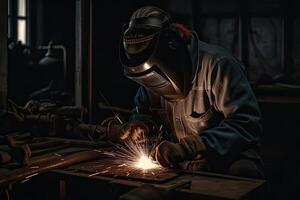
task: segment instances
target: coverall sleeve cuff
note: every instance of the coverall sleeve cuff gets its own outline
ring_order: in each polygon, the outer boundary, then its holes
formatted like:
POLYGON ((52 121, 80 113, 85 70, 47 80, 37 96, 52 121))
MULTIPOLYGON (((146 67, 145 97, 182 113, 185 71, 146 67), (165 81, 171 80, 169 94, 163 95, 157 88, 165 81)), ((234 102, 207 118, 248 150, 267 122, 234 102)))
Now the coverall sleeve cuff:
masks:
POLYGON ((198 154, 204 152, 206 149, 206 147, 204 143, 199 135, 190 135, 192 136, 187 136, 183 138, 181 138, 179 142, 181 146, 182 146, 186 153, 192 157, 194 157, 198 154))

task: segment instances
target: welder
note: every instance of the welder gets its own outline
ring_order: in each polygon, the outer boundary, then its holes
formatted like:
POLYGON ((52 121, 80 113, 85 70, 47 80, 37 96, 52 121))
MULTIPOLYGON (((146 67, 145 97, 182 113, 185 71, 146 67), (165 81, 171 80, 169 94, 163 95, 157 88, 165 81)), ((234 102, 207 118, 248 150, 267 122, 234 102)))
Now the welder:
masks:
POLYGON ((261 114, 254 94, 248 80, 243 64, 226 50, 218 46, 206 43, 199 40, 196 33, 181 24, 174 23, 168 13, 156 7, 148 6, 136 10, 132 15, 128 24, 124 27, 120 44, 120 59, 124 69, 125 76, 140 84, 135 100, 136 109, 130 121, 125 126, 122 139, 126 138, 137 139, 136 134, 147 128, 149 124, 160 123, 164 126, 163 140, 156 146, 153 156, 162 166, 187 170, 201 170, 255 178, 263 178, 263 165, 259 153, 259 138, 262 131, 261 122, 261 114))

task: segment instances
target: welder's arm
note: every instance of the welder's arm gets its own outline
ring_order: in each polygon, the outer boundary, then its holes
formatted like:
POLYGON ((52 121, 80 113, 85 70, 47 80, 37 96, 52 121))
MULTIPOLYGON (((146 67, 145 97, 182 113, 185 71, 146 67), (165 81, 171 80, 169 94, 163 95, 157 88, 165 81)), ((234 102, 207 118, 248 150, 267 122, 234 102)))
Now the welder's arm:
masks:
POLYGON ((157 131, 158 128, 161 123, 158 119, 159 117, 154 114, 151 110, 150 108, 152 107, 156 108, 160 106, 160 97, 156 95, 142 86, 141 86, 138 91, 136 95, 134 100, 135 104, 135 108, 133 109, 132 114, 130 118, 130 121, 141 121, 145 123, 152 131, 157 131))
POLYGON ((140 121, 131 121, 123 124, 113 125, 108 125, 107 128, 107 134, 106 139, 114 143, 122 143, 128 140, 136 141, 141 139, 144 135, 148 135, 150 131, 150 130, 146 124, 144 122, 140 121))
POLYGON ((218 166, 224 165, 237 158, 240 153, 256 145, 258 141, 261 131, 260 113, 256 99, 254 94, 243 70, 240 64, 232 59, 223 59, 216 64, 213 69, 211 75, 211 80, 212 92, 215 99, 215 109, 223 114, 225 118, 219 125, 213 128, 203 131, 200 136, 197 135, 185 138, 185 140, 189 141, 191 147, 205 144, 206 149, 201 152, 211 165, 218 166))
POLYGON ((127 139, 135 141, 138 140, 143 139, 143 137, 147 137, 157 132, 159 128, 156 122, 156 121, 152 115, 149 108, 150 106, 150 102, 149 95, 146 90, 145 88, 141 87, 140 88, 137 93, 135 99, 135 103, 136 107, 132 110, 132 113, 130 118, 128 122, 118 127, 112 127, 110 131, 109 131, 113 137, 112 136, 110 140, 111 140, 115 142, 120 143, 127 140, 127 139))
POLYGON ((142 114, 146 114, 150 116, 153 114, 150 110, 150 107, 159 107, 160 101, 160 97, 155 94, 149 90, 142 86, 141 85, 137 92, 134 101, 134 103, 136 107, 133 113, 134 114, 138 114, 136 113, 142 114))

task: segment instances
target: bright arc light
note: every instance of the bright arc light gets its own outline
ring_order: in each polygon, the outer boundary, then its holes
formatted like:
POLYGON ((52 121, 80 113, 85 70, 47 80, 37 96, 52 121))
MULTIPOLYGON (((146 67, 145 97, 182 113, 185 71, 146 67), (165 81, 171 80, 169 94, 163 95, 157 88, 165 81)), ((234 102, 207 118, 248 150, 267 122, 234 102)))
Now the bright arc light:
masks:
POLYGON ((158 164, 154 163, 154 161, 149 157, 143 153, 142 153, 135 163, 134 164, 133 166, 136 168, 138 168, 143 170, 147 170, 156 168, 161 167, 158 164))
POLYGON ((163 168, 158 164, 160 163, 155 162, 150 155, 150 153, 153 149, 154 148, 156 143, 155 143, 147 138, 146 139, 144 135, 143 134, 141 140, 135 141, 129 140, 125 141, 123 145, 118 145, 117 147, 116 145, 117 149, 113 154, 114 154, 115 161, 119 164, 128 166, 135 169, 141 170, 146 173, 151 171, 151 170, 163 168))

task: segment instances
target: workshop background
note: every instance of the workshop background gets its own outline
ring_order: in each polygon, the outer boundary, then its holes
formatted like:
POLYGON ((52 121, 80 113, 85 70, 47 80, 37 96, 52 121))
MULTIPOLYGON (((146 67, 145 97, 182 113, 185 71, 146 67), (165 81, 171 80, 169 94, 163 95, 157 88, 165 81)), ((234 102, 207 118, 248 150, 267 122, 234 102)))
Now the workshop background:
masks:
POLYGON ((212 0, 164 0, 160 1, 122 0, 104 1, 100 0, 9 0, 3 0, 0 8, 0 107, 5 110, 8 105, 8 99, 23 107, 31 98, 39 98, 43 95, 42 91, 52 92, 50 96, 72 105, 83 106, 89 111, 84 120, 90 123, 98 123, 114 113, 104 107, 113 106, 132 110, 134 97, 138 85, 125 77, 118 56, 118 50, 123 24, 127 23, 132 12, 143 5, 156 5, 168 11, 176 22, 183 23, 198 33, 200 40, 222 46, 230 50, 237 58, 241 59, 247 68, 248 76, 256 95, 263 114, 263 125, 264 131, 261 137, 261 148, 271 192, 274 199, 292 199, 292 195, 300 195, 300 141, 299 137, 300 107, 300 1, 282 0, 249 0, 245 1, 231 0, 224 1, 212 0), (45 58, 49 57, 49 41, 52 46, 51 50, 52 62, 42 62, 45 58))

